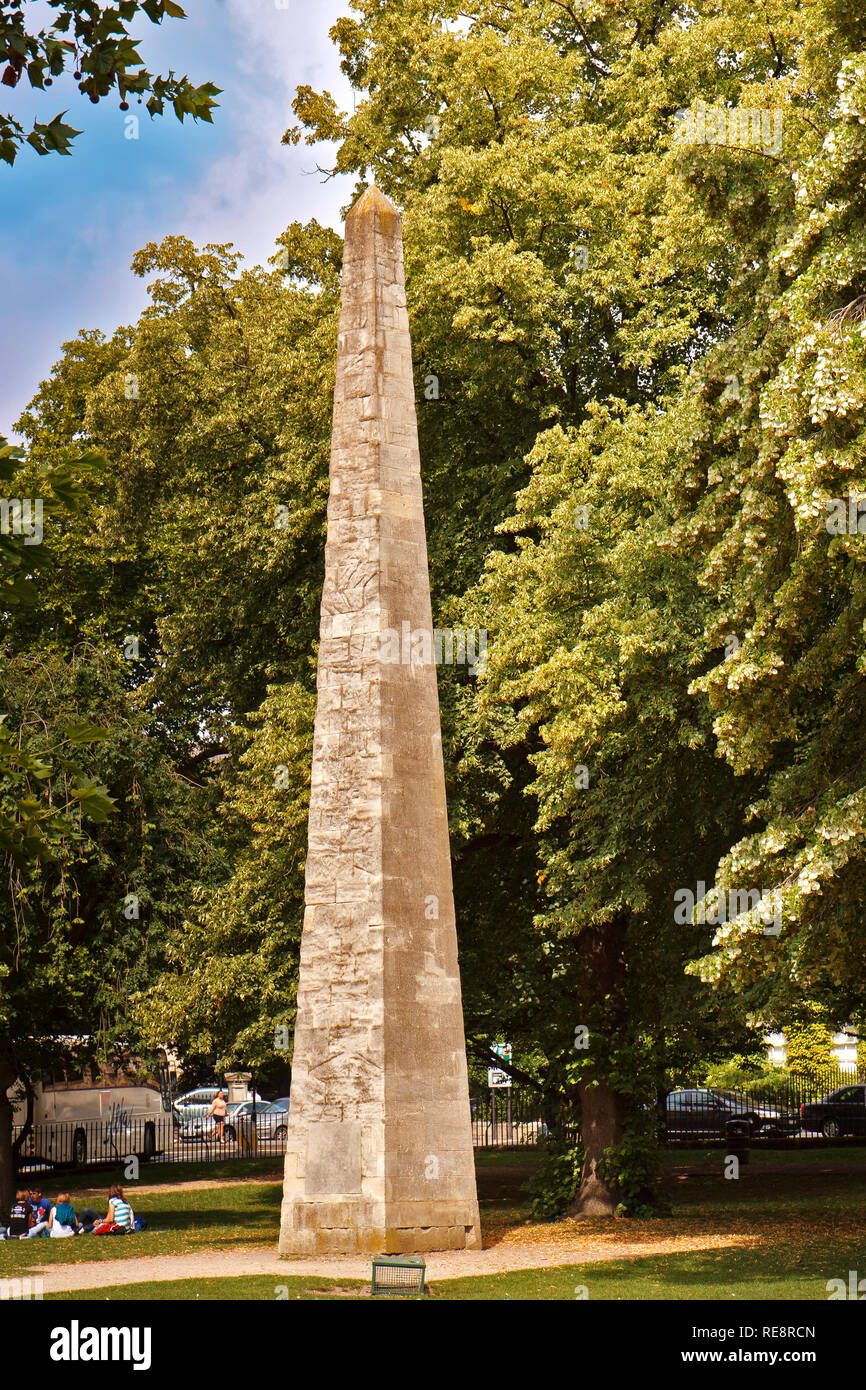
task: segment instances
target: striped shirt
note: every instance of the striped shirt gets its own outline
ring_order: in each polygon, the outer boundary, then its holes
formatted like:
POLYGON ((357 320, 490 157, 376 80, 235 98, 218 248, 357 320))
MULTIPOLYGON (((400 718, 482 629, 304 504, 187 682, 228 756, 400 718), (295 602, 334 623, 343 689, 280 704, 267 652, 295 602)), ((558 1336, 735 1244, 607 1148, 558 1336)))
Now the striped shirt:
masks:
POLYGON ((124 1200, 116 1197, 113 1199, 114 1207, 114 1220, 117 1224, 126 1229, 131 1229, 133 1220, 131 1205, 124 1200))

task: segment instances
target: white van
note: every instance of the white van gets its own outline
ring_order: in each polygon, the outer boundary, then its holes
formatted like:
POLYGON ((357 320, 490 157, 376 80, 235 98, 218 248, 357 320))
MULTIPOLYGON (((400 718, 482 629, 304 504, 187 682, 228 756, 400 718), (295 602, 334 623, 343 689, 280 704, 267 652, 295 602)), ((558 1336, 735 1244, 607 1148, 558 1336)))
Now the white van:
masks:
MULTIPOLYGON (((96 1159, 122 1159, 135 1155, 147 1159, 173 1144, 175 1126, 169 1102, 165 1101, 159 1086, 125 1069, 121 1072, 101 1067, 95 1077, 87 1071, 77 1080, 46 1078, 35 1089, 33 1126, 22 1147, 19 1161, 26 1166, 59 1165, 80 1167, 96 1159)), ((25 1123, 27 1106, 23 1099, 15 1102, 13 1124, 17 1127, 25 1123)))

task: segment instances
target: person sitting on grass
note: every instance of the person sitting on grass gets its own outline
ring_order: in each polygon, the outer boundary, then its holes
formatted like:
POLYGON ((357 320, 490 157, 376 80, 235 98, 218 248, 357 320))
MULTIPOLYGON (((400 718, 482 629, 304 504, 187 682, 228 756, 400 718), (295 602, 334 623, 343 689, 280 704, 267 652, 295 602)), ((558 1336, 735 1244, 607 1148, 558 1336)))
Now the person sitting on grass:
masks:
POLYGON ((63 1192, 58 1195, 56 1203, 51 1207, 47 1225, 49 1236, 53 1238, 67 1237, 76 1235, 80 1228, 80 1224, 78 1220, 68 1192, 63 1192))
POLYGON ((40 1237, 47 1234, 51 1203, 48 1198, 43 1197, 41 1187, 30 1188, 29 1199, 32 1210, 31 1227, 27 1233, 27 1237, 40 1237))
POLYGON ((27 1190, 20 1190, 16 1192, 15 1199, 10 1211, 10 1218, 8 1227, 3 1231, 4 1238, 13 1239, 25 1238, 29 1232, 32 1215, 32 1208, 27 1190))
POLYGON ((100 1223, 102 1219, 97 1211, 87 1206, 80 1207, 80 1218, 78 1234, 87 1234, 92 1233, 94 1226, 100 1223))
POLYGON ((125 1199, 122 1187, 118 1184, 112 1184, 109 1190, 109 1197, 108 1210, 105 1219, 93 1225, 93 1234, 100 1235, 118 1232, 132 1232, 134 1228, 134 1214, 130 1205, 125 1199))

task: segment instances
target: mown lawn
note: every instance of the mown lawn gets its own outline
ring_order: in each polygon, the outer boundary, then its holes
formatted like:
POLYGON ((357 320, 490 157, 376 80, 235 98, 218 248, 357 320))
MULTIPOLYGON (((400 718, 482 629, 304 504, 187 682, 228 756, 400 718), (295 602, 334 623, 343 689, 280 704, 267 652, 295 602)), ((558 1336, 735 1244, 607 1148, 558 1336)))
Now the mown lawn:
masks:
MULTIPOLYGON (((247 1246, 274 1245, 278 1235, 281 1186, 275 1182, 137 1193, 133 1184, 126 1184, 126 1192, 136 1212, 147 1220, 148 1229, 134 1235, 96 1237, 89 1234, 60 1241, 47 1238, 0 1242, 0 1277, 23 1271, 32 1266, 192 1252, 205 1249, 222 1250, 247 1246)), ((75 1206, 89 1205, 104 1210, 107 1202, 103 1191, 99 1202, 69 1186, 75 1206)))
POLYGON ((315 1300, 331 1300, 347 1297, 351 1300, 369 1296, 369 1283, 353 1280, 337 1280, 294 1276, 278 1281, 271 1276, 251 1276, 192 1279, 129 1284, 101 1289, 45 1294, 45 1301, 174 1301, 178 1300, 201 1301, 228 1300, 236 1301, 315 1300))
MULTIPOLYGON (((736 1181, 724 1178, 724 1154, 718 1150, 671 1151, 665 1158, 663 1187, 674 1209, 670 1217, 639 1221, 625 1220, 540 1223, 532 1220, 526 1184, 538 1160, 531 1151, 479 1154, 477 1168, 483 1227, 487 1244, 507 1239, 512 1248, 560 1239, 567 1231, 603 1248, 627 1240, 636 1247, 634 1258, 601 1263, 442 1282, 434 1290, 435 1298, 575 1298, 575 1288, 586 1285, 591 1299, 826 1298, 826 1281, 856 1270, 866 1278, 866 1148, 825 1149, 755 1152, 736 1181), (737 1238, 737 1248, 653 1255, 653 1243, 682 1236, 698 1238, 708 1235, 737 1238)), ((37 1265, 276 1245, 281 1188, 272 1160, 257 1160, 266 1165, 261 1180, 225 1186, 171 1190, 179 1177, 178 1168, 142 1171, 142 1183, 158 1189, 136 1193, 134 1184, 126 1184, 133 1205, 148 1220, 148 1230, 133 1237, 82 1237, 67 1241, 0 1242, 0 1276, 20 1274, 37 1265)), ((226 1281, 217 1279, 177 1285, 185 1292, 148 1293, 146 1297, 225 1297, 226 1281)), ((274 1298, 272 1279, 227 1280, 240 1298, 274 1298)), ((211 1167, 194 1169, 195 1177, 221 1180, 252 1175, 250 1161, 227 1161, 218 1175, 211 1167)), ((328 1282, 286 1277, 290 1297, 324 1297, 328 1282)), ((88 1295, 112 1299, 137 1296, 132 1286, 88 1295)), ((90 1190, 72 1188, 73 1200, 99 1206, 90 1190)))
MULTIPOLYGON (((427 1297, 442 1301, 650 1301, 741 1300, 827 1301, 827 1279, 847 1275, 848 1267, 865 1266, 862 1242, 837 1240, 831 1248, 800 1255, 793 1269, 785 1248, 712 1251, 512 1272, 488 1276, 434 1281, 428 1286, 427 1297)), ((64 1301, 195 1300, 272 1301, 277 1300, 356 1300, 370 1297, 370 1282, 293 1276, 277 1282, 271 1275, 240 1278, 193 1279, 139 1284, 46 1295, 46 1299, 64 1301)), ((391 1295, 381 1301, 396 1301, 391 1295)))
POLYGON ((143 1301, 171 1302, 183 1300, 208 1302, 230 1297, 233 1302, 273 1302, 277 1299, 295 1301, 301 1298, 308 1301, 362 1298, 370 1296, 370 1284, 354 1279, 312 1279, 295 1275, 279 1281, 270 1275, 253 1275, 231 1279, 172 1279, 157 1283, 123 1284, 105 1289, 81 1289, 69 1293, 44 1295, 44 1301, 65 1302, 116 1302, 143 1301))

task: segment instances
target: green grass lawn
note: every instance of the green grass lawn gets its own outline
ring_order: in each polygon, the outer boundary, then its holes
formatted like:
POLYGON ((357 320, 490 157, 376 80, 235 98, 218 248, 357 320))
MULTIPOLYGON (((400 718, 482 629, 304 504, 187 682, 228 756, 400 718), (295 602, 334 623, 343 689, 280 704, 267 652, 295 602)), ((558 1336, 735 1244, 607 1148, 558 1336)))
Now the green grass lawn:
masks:
POLYGON ((516 1149, 486 1150, 479 1149, 475 1150, 475 1163, 476 1169, 526 1167, 537 1168, 541 1158, 541 1152, 535 1147, 525 1147, 516 1149))
POLYGON ((437 1281, 433 1286, 434 1296, 451 1300, 514 1299, 551 1300, 653 1301, 662 1300, 812 1300, 827 1301, 827 1279, 846 1276, 849 1268, 864 1264, 862 1239, 833 1241, 832 1248, 816 1248, 794 1255, 785 1247, 696 1251, 677 1255, 645 1256, 634 1259, 520 1271, 477 1279, 437 1281))
POLYGON ((370 1282, 292 1276, 278 1281, 271 1276, 252 1276, 193 1279, 147 1283, 127 1284, 119 1286, 45 1295, 45 1301, 173 1301, 177 1300, 204 1301, 224 1300, 243 1301, 307 1300, 369 1297, 370 1282))
MULTIPOLYGON (((78 1186, 106 1192, 110 1183, 119 1182, 125 1186, 173 1185, 195 1180, 226 1181, 259 1177, 281 1182, 284 1164, 280 1156, 269 1155, 246 1159, 233 1158, 208 1161, 191 1159, 178 1163, 141 1162, 137 1184, 127 1183, 120 1168, 95 1169, 76 1178, 70 1176, 69 1182, 77 1181, 78 1186)), ((52 1189, 58 1185, 56 1178, 53 1183, 45 1182, 52 1189)))
MULTIPOLYGON (((866 1148, 822 1149, 755 1152, 737 1181, 724 1178, 724 1155, 719 1149, 673 1150, 665 1154, 662 1183, 674 1210, 670 1217, 642 1221, 593 1219, 570 1227, 598 1244, 628 1240, 638 1247, 628 1260, 439 1282, 432 1296, 453 1299, 503 1298, 575 1299, 575 1288, 587 1286, 590 1299, 824 1298, 826 1281, 856 1269, 866 1278, 866 1148), (747 1238, 750 1245, 654 1256, 652 1240, 711 1235, 747 1238)), ((176 1167, 142 1170, 141 1185, 156 1189, 137 1193, 135 1183, 126 1184, 133 1206, 148 1220, 148 1230, 132 1237, 82 1237, 67 1241, 0 1242, 0 1277, 24 1274, 34 1266, 257 1246, 274 1247, 278 1232, 281 1183, 272 1159, 236 1160, 191 1170, 196 1180, 209 1179, 215 1186, 175 1188, 183 1173, 176 1167), (220 1186, 237 1177, 256 1180, 220 1186)), ((553 1240, 563 1231, 562 1223, 534 1223, 525 1186, 539 1156, 526 1150, 478 1153, 477 1169, 482 1222, 487 1242, 553 1240)), ((274 1282, 269 1278, 188 1281, 163 1286, 139 1284, 62 1298, 274 1298, 274 1282)), ((328 1297, 329 1281, 286 1276, 288 1298, 328 1297)), ((100 1175, 99 1196, 67 1180, 74 1202, 102 1207, 110 1175, 100 1175)), ((366 1297, 361 1284, 353 1295, 351 1281, 343 1281, 334 1297, 366 1297)), ((59 1187, 45 1183, 51 1196, 59 1187)))
MULTIPOLYGON (((751 1148, 748 1167, 758 1170, 778 1167, 816 1171, 852 1168, 859 1166, 866 1168, 866 1146, 845 1143, 836 1146, 824 1145, 785 1149, 751 1148)), ((724 1155, 723 1149, 705 1146, 693 1148, 669 1148, 663 1156, 663 1172, 685 1165, 694 1169, 703 1167, 709 1169, 721 1167, 724 1155)))
MULTIPOLYGON (((488 1276, 434 1281, 427 1289, 432 1300, 465 1301, 527 1300, 536 1301, 687 1301, 704 1300, 735 1301, 739 1299, 805 1301, 827 1299, 826 1281, 864 1262, 862 1242, 836 1242, 831 1258, 826 1252, 801 1257, 791 1269, 787 1252, 762 1249, 697 1252, 582 1265, 565 1265, 539 1270, 524 1270, 488 1276)), ((142 1283, 45 1296, 58 1301, 199 1300, 249 1301, 362 1299, 370 1297, 370 1282, 291 1276, 277 1282, 271 1275, 142 1283)))
MULTIPOLYGON (((47 1238, 0 1242, 0 1277, 25 1271, 32 1266, 190 1252, 205 1249, 221 1250, 248 1246, 274 1245, 278 1234, 281 1185, 276 1182, 136 1194, 134 1184, 126 1184, 126 1192, 136 1212, 147 1220, 148 1229, 134 1235, 97 1237, 88 1235, 58 1241, 47 1238)), ((88 1202, 70 1185, 73 1202, 78 1208, 88 1202)), ((91 1205, 104 1209, 107 1203, 103 1193, 101 1202, 92 1201, 91 1205)))

